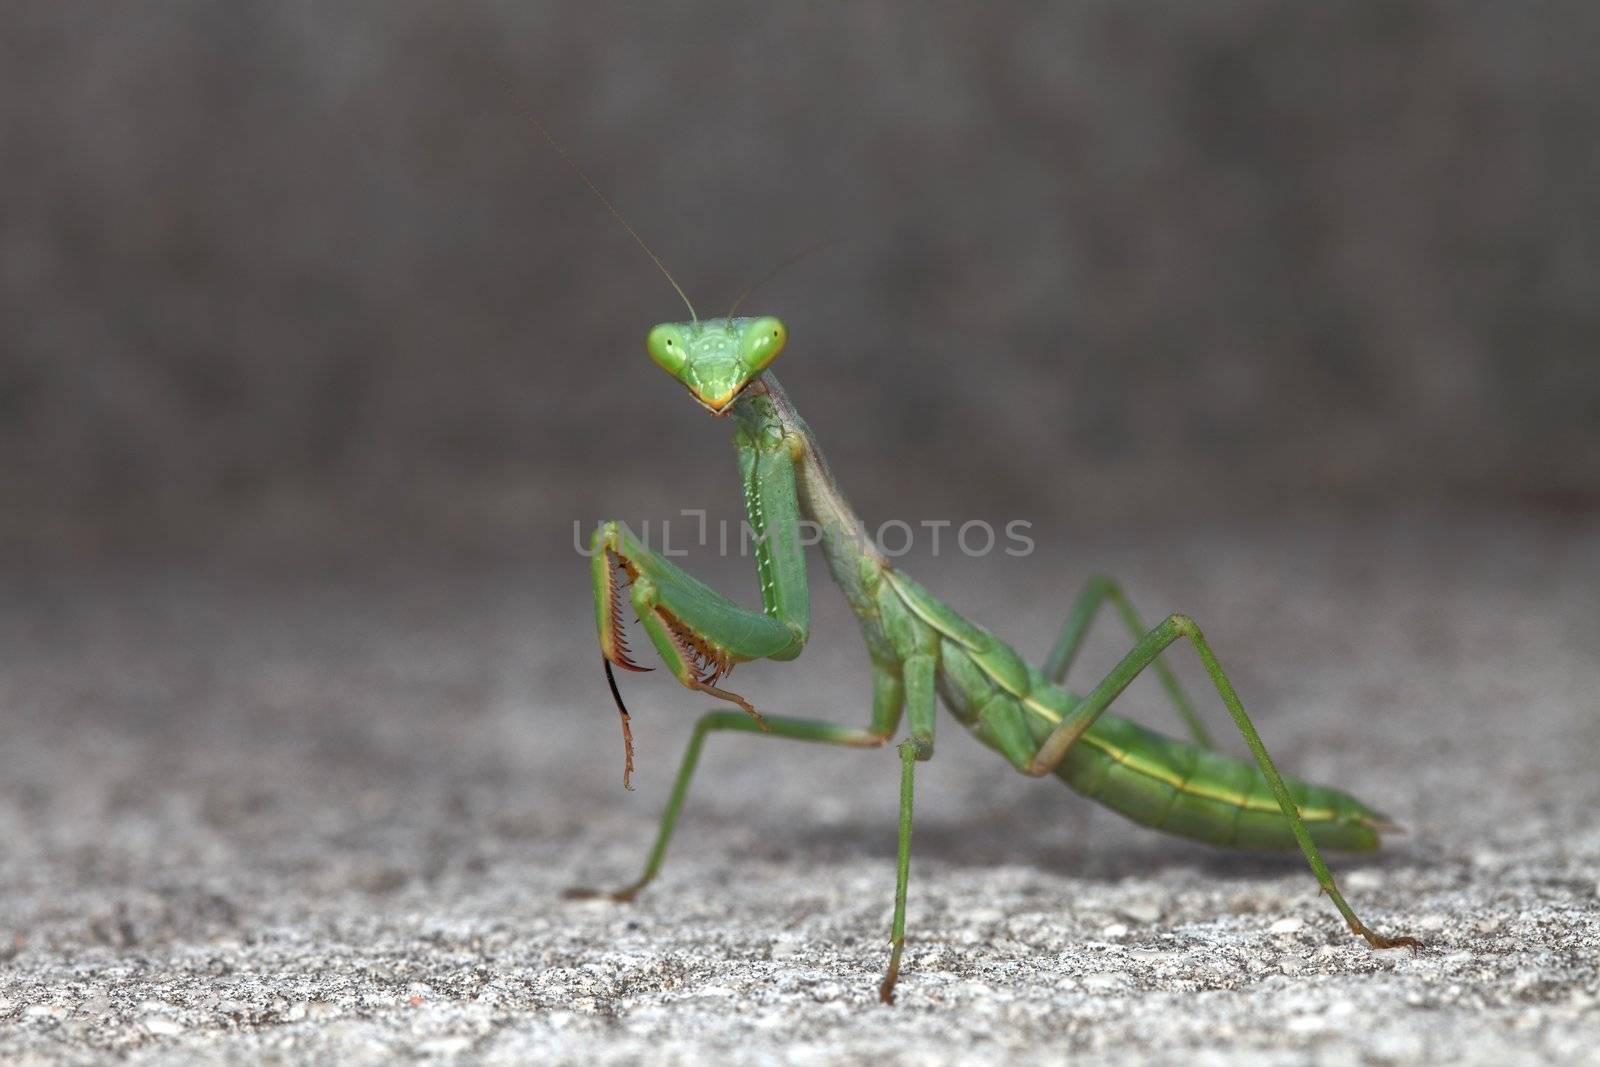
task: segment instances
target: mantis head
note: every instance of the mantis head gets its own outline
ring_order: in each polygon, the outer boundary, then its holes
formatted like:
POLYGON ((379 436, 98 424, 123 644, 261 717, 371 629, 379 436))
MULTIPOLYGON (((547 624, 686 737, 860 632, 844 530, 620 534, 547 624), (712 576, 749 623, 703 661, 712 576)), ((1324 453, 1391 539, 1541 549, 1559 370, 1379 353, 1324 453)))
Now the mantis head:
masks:
POLYGON ((778 266, 762 280, 744 290, 723 318, 701 320, 687 295, 667 267, 536 117, 532 119, 535 126, 586 186, 647 255, 683 301, 691 315, 691 322, 658 324, 648 335, 647 346, 651 358, 689 390, 699 403, 719 417, 728 414, 741 392, 771 364, 787 342, 787 330, 775 317, 733 317, 735 311, 756 287, 785 267, 822 245, 810 245, 778 266))
POLYGON ((664 323, 650 330, 646 346, 653 361, 688 389, 698 402, 718 417, 726 415, 741 392, 771 364, 786 344, 787 330, 776 317, 719 318, 687 323, 664 323))

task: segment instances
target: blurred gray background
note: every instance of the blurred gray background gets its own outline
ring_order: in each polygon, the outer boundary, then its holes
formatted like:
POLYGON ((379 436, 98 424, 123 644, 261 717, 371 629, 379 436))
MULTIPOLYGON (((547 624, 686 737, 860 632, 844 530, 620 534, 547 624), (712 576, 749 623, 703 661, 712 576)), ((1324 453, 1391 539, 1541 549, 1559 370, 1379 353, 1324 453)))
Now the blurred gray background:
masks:
POLYGON ((868 516, 1011 517, 1054 524, 1415 502, 1571 512, 1600 504, 1600 150, 1595 5, 1458 5, 1386 1, 1318 7, 1253 2, 989 6, 316 3, 8 4, 0 23, 0 522, 10 544, 72 552, 343 531, 570 554, 569 519, 644 518, 684 506, 737 507, 725 435, 643 357, 644 331, 684 312, 670 288, 528 122, 538 114, 667 262, 706 314, 811 241, 842 238, 774 278, 748 305, 791 324, 781 372, 868 516))

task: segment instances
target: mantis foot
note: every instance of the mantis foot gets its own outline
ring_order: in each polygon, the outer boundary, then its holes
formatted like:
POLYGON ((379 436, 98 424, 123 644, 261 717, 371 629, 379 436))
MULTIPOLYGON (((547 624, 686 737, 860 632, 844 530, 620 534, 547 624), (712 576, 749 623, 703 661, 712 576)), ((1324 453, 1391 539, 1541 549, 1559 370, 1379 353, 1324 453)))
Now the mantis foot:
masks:
POLYGON ((903 948, 903 941, 897 940, 894 944, 887 970, 879 988, 879 1001, 886 1005, 891 1005, 895 1002, 894 991, 898 978, 900 961, 903 948))
POLYGON ((1363 937, 1372 948, 1379 949, 1385 949, 1408 948, 1414 951, 1424 948, 1423 942, 1415 938, 1407 936, 1386 937, 1377 933, 1364 925, 1358 923, 1352 925, 1353 932, 1363 937))
POLYGON ((561 893, 561 898, 567 900, 584 900, 607 899, 620 903, 632 902, 636 897, 640 887, 631 886, 616 890, 605 890, 576 886, 564 889, 561 893))
POLYGON ((1414 951, 1424 948, 1424 943, 1418 939, 1407 936, 1387 937, 1368 931, 1364 935, 1371 946, 1378 949, 1408 948, 1414 951))

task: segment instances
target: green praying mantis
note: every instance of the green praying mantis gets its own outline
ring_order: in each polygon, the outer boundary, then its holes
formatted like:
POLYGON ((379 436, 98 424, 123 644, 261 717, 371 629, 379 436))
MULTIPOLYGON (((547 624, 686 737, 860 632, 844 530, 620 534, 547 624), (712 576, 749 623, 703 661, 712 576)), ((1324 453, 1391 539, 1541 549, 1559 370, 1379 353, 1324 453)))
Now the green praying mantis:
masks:
POLYGON ((1416 938, 1382 936, 1361 921, 1338 888, 1319 850, 1374 851, 1391 821, 1348 793, 1281 776, 1207 639, 1192 617, 1175 613, 1148 629, 1116 581, 1094 577, 1081 592, 1043 666, 1035 667, 993 633, 956 612, 898 568, 872 541, 835 480, 817 440, 770 369, 789 338, 783 322, 768 316, 699 318, 681 286, 622 216, 540 124, 542 133, 660 269, 689 309, 692 321, 655 325, 645 341, 649 357, 715 418, 732 418, 745 508, 753 532, 762 609, 748 610, 654 551, 619 521, 599 523, 590 543, 595 618, 607 681, 621 717, 625 750, 624 786, 628 788, 634 757, 629 718, 612 670, 645 671, 627 645, 622 614, 624 596, 662 662, 680 684, 738 707, 704 713, 693 731, 643 871, 634 882, 607 894, 576 888, 567 895, 629 901, 657 877, 708 734, 729 731, 864 749, 888 747, 908 719, 908 736, 899 743, 899 814, 895 896, 887 966, 878 991, 881 1002, 893 1003, 904 947, 916 766, 934 754, 936 706, 940 699, 961 725, 1025 776, 1055 775, 1074 790, 1142 825, 1216 846, 1287 851, 1297 847, 1350 930, 1376 948, 1421 947, 1416 938), (736 664, 758 659, 793 660, 810 637, 810 603, 801 522, 818 532, 825 565, 857 618, 872 668, 871 707, 866 727, 761 713, 744 697, 718 684, 736 664), (1183 639, 1191 644, 1253 760, 1219 753, 1162 652, 1183 639), (1133 648, 1084 696, 1064 688, 1066 676, 1094 619, 1109 603, 1134 637, 1133 648), (1108 712, 1115 699, 1146 669, 1157 675, 1191 740, 1178 740, 1108 712))

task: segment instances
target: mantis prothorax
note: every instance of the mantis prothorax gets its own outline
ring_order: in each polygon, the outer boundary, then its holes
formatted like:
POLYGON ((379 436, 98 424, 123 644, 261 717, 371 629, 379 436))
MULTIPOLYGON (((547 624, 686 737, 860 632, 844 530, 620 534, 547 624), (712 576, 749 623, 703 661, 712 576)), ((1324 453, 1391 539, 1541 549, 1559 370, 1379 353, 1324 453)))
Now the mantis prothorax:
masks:
MULTIPOLYGON (((785 326, 773 316, 699 319, 690 303, 691 322, 659 324, 646 337, 648 356, 715 417, 732 417, 746 511, 754 533, 762 609, 747 610, 652 550, 619 522, 600 523, 592 538, 592 582, 600 649, 627 735, 627 716, 610 669, 642 670, 624 641, 621 600, 627 600, 664 664, 681 684, 739 706, 703 714, 686 749, 651 852, 638 879, 608 896, 629 901, 657 876, 707 736, 724 730, 866 749, 888 746, 907 718, 909 735, 899 745, 900 807, 896 885, 888 964, 879 988, 880 1000, 892 1004, 903 951, 916 763, 933 757, 937 700, 979 740, 1027 776, 1055 775, 1073 789, 1138 823, 1186 838, 1225 847, 1299 851, 1350 930, 1376 948, 1419 947, 1412 937, 1385 937, 1361 922, 1338 888, 1319 850, 1373 851, 1390 820, 1349 794, 1280 775, 1203 632, 1191 617, 1174 613, 1148 630, 1117 582, 1098 576, 1081 591, 1045 664, 1036 668, 988 630, 964 618, 892 564, 873 544, 833 477, 816 440, 770 369, 789 338, 785 326), (800 520, 814 523, 828 570, 857 617, 872 667, 872 705, 864 727, 759 713, 747 699, 717 685, 734 664, 761 658, 790 661, 800 655, 810 633, 810 606, 800 520), (1247 761, 1217 751, 1178 680, 1160 657, 1169 646, 1185 639, 1192 646, 1253 758, 1247 761), (1065 689, 1065 678, 1098 610, 1110 604, 1136 640, 1128 654, 1084 696, 1065 689), (1191 740, 1177 740, 1107 712, 1118 695, 1147 668, 1157 674, 1191 740)), ((577 172, 648 253, 688 305, 684 291, 582 171, 577 172)))

